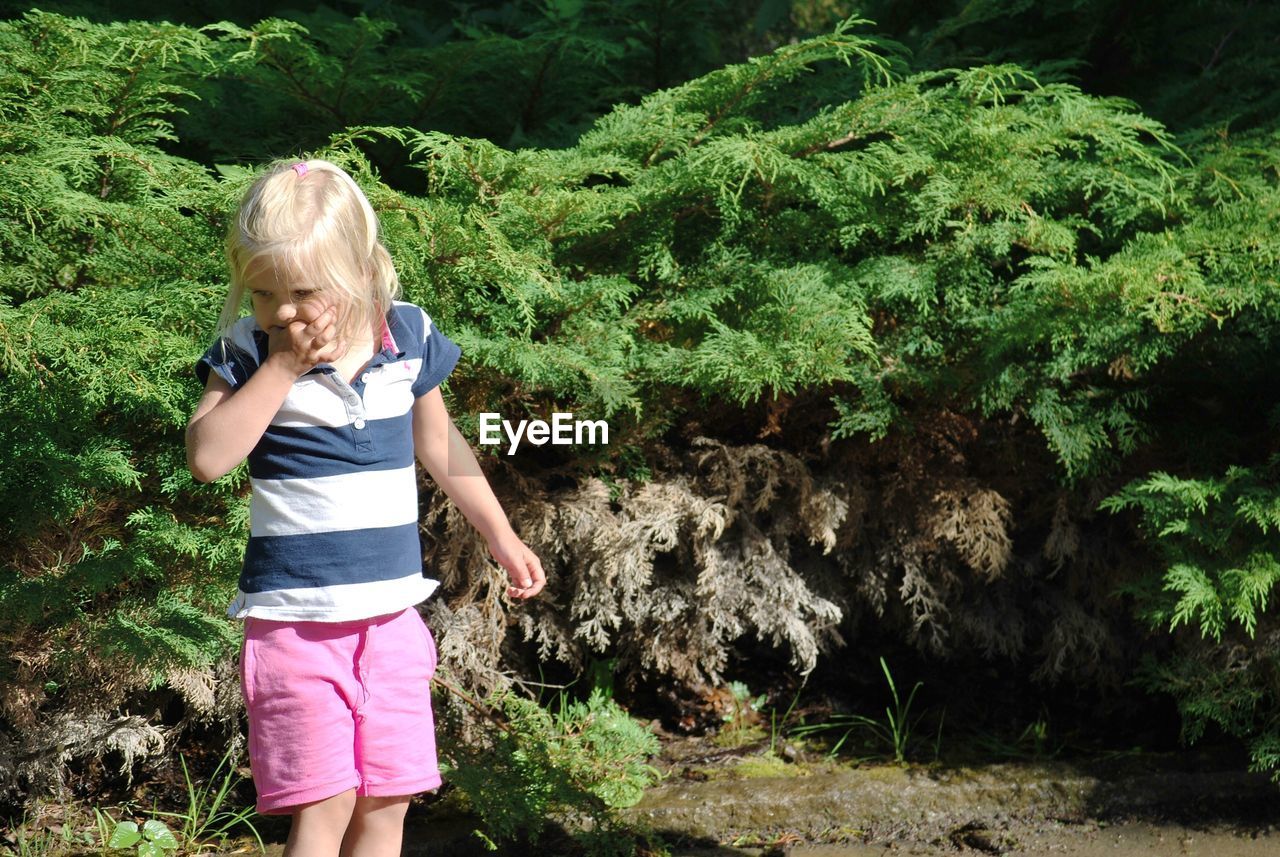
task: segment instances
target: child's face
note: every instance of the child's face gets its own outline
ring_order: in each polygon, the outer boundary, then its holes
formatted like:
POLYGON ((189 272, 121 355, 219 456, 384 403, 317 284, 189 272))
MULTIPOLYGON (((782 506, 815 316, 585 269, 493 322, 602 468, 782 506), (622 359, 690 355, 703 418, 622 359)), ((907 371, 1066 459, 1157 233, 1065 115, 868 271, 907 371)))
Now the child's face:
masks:
POLYGON ((292 320, 312 321, 331 303, 320 290, 299 281, 266 259, 253 262, 245 273, 245 286, 250 295, 254 316, 260 328, 269 333, 282 328, 292 320))

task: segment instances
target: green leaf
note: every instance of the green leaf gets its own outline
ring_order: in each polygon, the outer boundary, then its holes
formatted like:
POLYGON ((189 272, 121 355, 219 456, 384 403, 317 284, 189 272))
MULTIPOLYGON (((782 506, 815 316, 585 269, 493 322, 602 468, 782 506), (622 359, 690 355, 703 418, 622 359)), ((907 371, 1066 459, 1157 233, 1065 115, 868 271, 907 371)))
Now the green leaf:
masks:
POLYGON ((107 843, 107 848, 120 849, 130 848, 141 840, 142 836, 136 823, 131 821, 125 821, 118 823, 107 843))
POLYGON ((168 850, 174 850, 178 849, 178 843, 173 834, 165 824, 152 818, 143 824, 143 832, 146 838, 161 848, 168 850))

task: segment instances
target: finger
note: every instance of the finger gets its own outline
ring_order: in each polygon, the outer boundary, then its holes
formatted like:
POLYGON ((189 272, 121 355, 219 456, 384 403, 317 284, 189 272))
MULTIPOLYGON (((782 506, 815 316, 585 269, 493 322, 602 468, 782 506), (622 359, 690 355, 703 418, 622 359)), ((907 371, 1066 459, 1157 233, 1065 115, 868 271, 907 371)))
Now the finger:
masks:
POLYGON ((528 590, 526 597, 532 597, 538 594, 545 587, 546 581, 546 576, 539 559, 532 551, 528 551, 526 559, 532 580, 531 585, 528 590))
MULTIPOLYGON (((315 331, 311 335, 311 342, 313 347, 320 348, 329 345, 338 338, 338 333, 337 329, 334 325, 331 324, 315 331)), ((311 331, 310 325, 307 331, 311 331)))
POLYGON ((546 577, 544 569, 538 556, 531 550, 526 549, 526 560, 532 576, 535 582, 541 582, 545 583, 546 577))
POLYGON ((523 558, 524 567, 511 575, 516 584, 512 588, 514 597, 525 599, 535 596, 542 590, 545 584, 545 574, 537 557, 526 548, 523 558))
POLYGON ((304 323, 307 335, 313 335, 329 323, 326 319, 327 308, 315 306, 310 304, 302 304, 295 310, 294 321, 304 323))
POLYGON ((327 328, 333 327, 337 317, 337 311, 335 307, 329 306, 309 320, 307 331, 313 335, 319 334, 327 328))
POLYGON ((510 580, 510 584, 507 589, 509 597, 517 599, 524 598, 530 582, 521 578, 521 574, 516 568, 512 568, 507 570, 510 580))
POLYGON ((515 599, 524 600, 531 598, 538 594, 540 588, 521 589, 511 588, 509 591, 510 596, 515 599))
POLYGON ((319 348, 315 349, 314 353, 318 360, 328 362, 332 362, 340 358, 346 351, 346 343, 341 340, 335 340, 319 348))
POLYGON ((510 570, 510 576, 515 587, 521 590, 529 589, 533 582, 528 572, 523 564, 515 564, 510 570))
POLYGON ((326 312, 332 309, 336 309, 333 304, 322 302, 315 300, 307 300, 296 305, 295 311, 297 317, 309 323, 313 322, 322 316, 326 312))

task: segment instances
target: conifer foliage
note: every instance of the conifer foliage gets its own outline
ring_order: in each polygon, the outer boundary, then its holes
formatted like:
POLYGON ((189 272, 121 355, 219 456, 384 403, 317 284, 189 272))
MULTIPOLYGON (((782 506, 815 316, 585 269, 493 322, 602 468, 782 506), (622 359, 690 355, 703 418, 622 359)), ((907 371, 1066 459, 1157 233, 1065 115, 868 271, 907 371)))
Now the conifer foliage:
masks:
POLYGON ((194 399, 188 374, 211 320, 226 199, 206 169, 163 152, 191 76, 182 63, 201 60, 208 40, 185 27, 143 23, 100 26, 35 12, 0 27, 0 149, 2 302, 0 311, 0 434, 8 459, 0 473, 3 562, 0 602, 6 653, 0 673, 4 686, 0 768, 11 787, 19 776, 41 785, 64 759, 121 750, 124 764, 165 746, 157 725, 121 709, 127 693, 160 685, 194 668, 210 674, 235 640, 216 606, 227 597, 243 522, 231 485, 193 496, 182 450, 181 429, 194 399))
MULTIPOLYGON (((551 450, 485 462, 520 531, 543 556, 552 577, 545 599, 514 608, 474 533, 428 484, 423 498, 429 572, 446 583, 430 607, 445 659, 472 689, 506 690, 530 664, 510 644, 528 641, 543 656, 580 668, 590 657, 611 657, 628 681, 720 682, 740 641, 779 649, 800 673, 863 633, 917 647, 934 657, 986 659, 1043 679, 1117 680, 1134 634, 1125 603, 1112 596, 1123 585, 1160 629, 1174 629, 1179 656, 1150 666, 1151 684, 1175 692, 1194 732, 1210 721, 1243 735, 1261 766, 1275 766, 1279 740, 1264 615, 1275 580, 1274 367, 1280 274, 1278 151, 1266 135, 1227 135, 1184 150, 1162 126, 1121 99, 1095 97, 1012 64, 911 72, 865 21, 616 105, 568 147, 512 149, 409 124, 342 124, 312 153, 346 166, 378 211, 405 288, 463 346, 447 398, 464 434, 475 439, 479 411, 515 419, 566 411, 611 421, 611 446, 560 457, 551 450), (374 154, 396 151, 397 168, 416 172, 413 190, 384 181, 374 154), (1129 508, 1150 529, 1152 550, 1124 538, 1129 508), (1246 658, 1217 695, 1223 659, 1246 658)), ((94 24, 40 12, 0 24, 0 430, 9 458, 0 475, 0 766, 10 786, 41 787, 57 774, 56 762, 112 749, 133 758, 158 751, 159 700, 175 691, 200 716, 235 723, 234 695, 221 692, 236 629, 220 615, 234 588, 247 523, 244 471, 196 487, 186 474, 182 427, 198 394, 191 366, 210 336, 225 285, 220 245, 227 217, 253 172, 253 164, 203 164, 174 155, 176 127, 227 107, 195 99, 292 55, 317 77, 317 92, 338 92, 343 65, 320 60, 386 34, 367 19, 309 30, 268 21, 255 29, 151 24, 94 24)), ((237 152, 233 137, 205 151, 237 152)))

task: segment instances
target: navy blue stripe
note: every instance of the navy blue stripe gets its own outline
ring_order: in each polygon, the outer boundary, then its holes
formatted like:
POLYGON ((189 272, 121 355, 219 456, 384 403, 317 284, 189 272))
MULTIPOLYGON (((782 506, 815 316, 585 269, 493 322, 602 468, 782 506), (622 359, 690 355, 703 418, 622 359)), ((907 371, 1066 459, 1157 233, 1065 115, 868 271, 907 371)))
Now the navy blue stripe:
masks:
POLYGON ((250 475, 255 478, 270 479, 313 478, 348 474, 364 470, 396 469, 414 465, 413 437, 411 427, 412 411, 399 416, 367 421, 363 430, 350 425, 335 427, 290 427, 270 426, 248 456, 250 475))
POLYGON ((407 304, 405 305, 394 305, 389 315, 388 325, 398 347, 411 357, 417 352, 419 345, 426 337, 423 322, 424 318, 422 309, 415 305, 407 304))
POLYGON ((422 396, 443 382, 454 368, 461 354, 460 347, 445 336, 432 323, 430 333, 422 347, 422 361, 418 377, 414 382, 413 391, 415 397, 422 396))
POLYGON ((238 588, 247 593, 380 581, 399 578, 421 571, 422 561, 417 522, 393 527, 299 535, 252 537, 249 542, 238 588))

